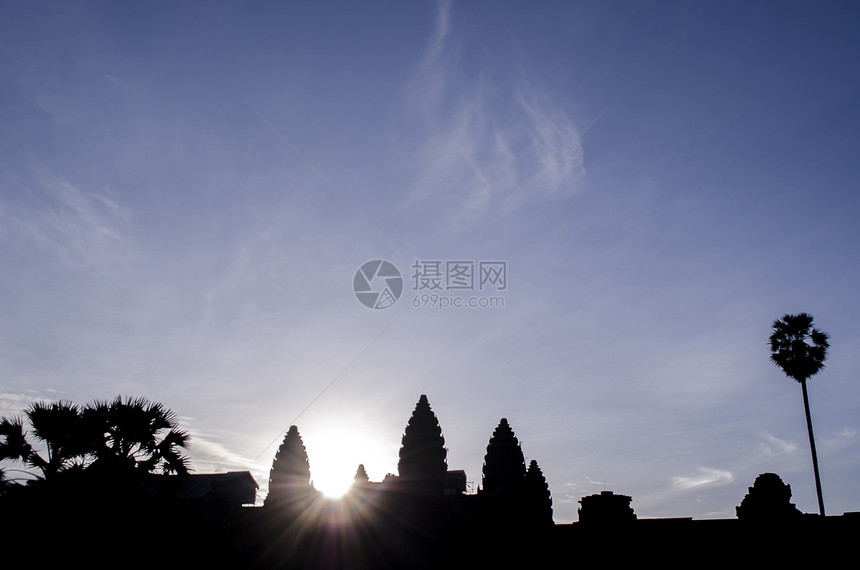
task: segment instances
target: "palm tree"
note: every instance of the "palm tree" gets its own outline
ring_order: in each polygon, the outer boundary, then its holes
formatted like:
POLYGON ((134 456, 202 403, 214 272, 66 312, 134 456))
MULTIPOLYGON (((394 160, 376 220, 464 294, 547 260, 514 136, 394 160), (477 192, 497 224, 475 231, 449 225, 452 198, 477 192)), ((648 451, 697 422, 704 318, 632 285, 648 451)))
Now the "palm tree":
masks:
POLYGON ((40 479, 50 480, 63 472, 84 467, 90 449, 89 442, 83 433, 81 412, 77 405, 70 402, 62 401, 50 403, 37 402, 30 405, 25 412, 35 438, 43 443, 45 447, 44 457, 28 442, 23 420, 19 418, 0 418, 0 437, 4 438, 0 443, 0 459, 17 460, 41 472, 40 479))
POLYGON ((28 464, 31 457, 34 452, 31 445, 27 442, 23 422, 20 417, 10 418, 3 417, 0 421, 0 461, 6 460, 19 461, 28 464))
POLYGON ((189 435, 183 430, 179 429, 175 414, 160 403, 154 403, 142 397, 121 399, 118 395, 113 401, 94 401, 83 409, 82 416, 92 441, 95 466, 139 471, 150 473, 159 470, 166 474, 171 473, 188 474, 187 459, 178 449, 187 447, 189 435))
POLYGON ((820 516, 825 516, 825 512, 811 418, 806 384, 808 379, 823 369, 829 346, 827 334, 812 327, 813 317, 805 312, 797 315, 784 315, 782 319, 775 320, 773 324, 773 332, 770 337, 771 359, 787 376, 801 383, 809 440, 811 449, 820 516))
POLYGON ((34 436, 46 445, 47 461, 43 461, 39 455, 34 452, 29 462, 40 469, 47 477, 55 475, 60 472, 84 467, 87 462, 87 456, 92 447, 83 429, 83 421, 80 408, 76 404, 66 401, 48 403, 38 402, 31 405, 25 412, 33 429, 34 436))
POLYGON ((38 471, 37 478, 51 480, 61 473, 94 467, 142 473, 156 472, 184 474, 188 472, 187 459, 179 450, 187 446, 189 434, 178 428, 175 414, 159 403, 152 403, 144 398, 123 399, 119 396, 112 401, 94 402, 82 408, 70 402, 36 403, 30 405, 25 412, 34 437, 43 445, 35 447, 27 439, 23 418, 0 418, 0 460, 17 460, 38 471), (36 448, 44 448, 44 457, 36 448))

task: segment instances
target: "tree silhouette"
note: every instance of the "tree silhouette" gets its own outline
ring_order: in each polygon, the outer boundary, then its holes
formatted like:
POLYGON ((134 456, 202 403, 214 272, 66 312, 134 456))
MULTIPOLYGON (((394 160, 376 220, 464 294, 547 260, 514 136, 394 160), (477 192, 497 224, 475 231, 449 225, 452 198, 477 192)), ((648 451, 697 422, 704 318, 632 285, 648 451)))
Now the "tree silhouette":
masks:
POLYGON ((270 473, 268 494, 263 505, 270 506, 279 506, 298 507, 307 499, 311 497, 313 489, 311 483, 308 456, 297 427, 293 425, 289 429, 282 443, 277 452, 270 473))
POLYGON ((446 456, 447 452, 439 423, 429 404, 426 395, 421 395, 412 415, 409 420, 402 438, 402 445, 399 451, 398 471, 401 483, 416 492, 442 495, 444 488, 444 481, 447 470, 446 456))
POLYGON ((25 412, 28 422, 32 428, 34 437, 45 446, 45 456, 41 454, 28 442, 23 420, 19 418, 1 418, 0 423, 0 435, 4 438, 0 444, 0 460, 19 460, 27 466, 38 470, 37 479, 51 480, 64 471, 83 468, 87 460, 91 447, 91 440, 87 437, 79 407, 71 402, 61 401, 51 403, 37 402, 30 405, 25 412))
POLYGON ((116 472, 152 473, 159 470, 164 473, 188 473, 187 460, 178 450, 187 446, 188 434, 178 428, 173 412, 158 403, 152 403, 144 398, 124 399, 118 397, 110 402, 94 402, 82 408, 71 402, 63 401, 50 403, 38 402, 31 404, 24 413, 40 446, 35 446, 28 442, 23 420, 19 418, 1 418, 0 423, 0 459, 18 460, 36 471, 37 479, 52 480, 63 473, 88 469, 116 472), (38 451, 36 447, 44 447, 44 455, 38 451))
POLYGON ((781 368, 785 374, 801 383, 803 400, 813 464, 818 502, 821 516, 825 516, 825 511, 820 479, 816 449, 814 441, 807 389, 807 380, 823 368, 829 346, 827 334, 812 327, 813 317, 805 312, 797 315, 784 315, 782 319, 774 320, 773 331, 770 337, 771 361, 781 368))
POLYGON ((118 396, 113 401, 94 401, 82 410, 81 416, 92 440, 94 460, 93 467, 113 471, 133 471, 150 473, 154 472, 188 474, 188 460, 178 449, 187 447, 189 435, 183 430, 179 429, 175 414, 160 403, 155 403, 141 397, 124 399, 118 396))
POLYGON ((22 418, 9 418, 3 417, 0 421, 0 455, 0 461, 7 460, 20 461, 30 466, 30 460, 34 452, 31 445, 27 441, 22 418))

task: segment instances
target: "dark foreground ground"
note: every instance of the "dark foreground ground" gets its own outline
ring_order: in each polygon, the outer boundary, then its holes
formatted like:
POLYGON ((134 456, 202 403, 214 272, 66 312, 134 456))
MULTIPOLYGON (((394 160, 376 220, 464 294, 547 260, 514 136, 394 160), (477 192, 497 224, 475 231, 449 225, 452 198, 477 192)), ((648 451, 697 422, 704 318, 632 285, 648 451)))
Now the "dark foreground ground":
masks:
POLYGON ((752 523, 736 520, 645 519, 616 524, 527 525, 499 510, 489 513, 475 508, 466 497, 428 499, 389 497, 369 503, 344 501, 337 503, 321 501, 291 509, 207 505, 157 498, 146 494, 112 493, 64 490, 48 495, 23 494, 0 501, 0 539, 7 561, 21 561, 15 567, 46 568, 61 564, 97 568, 317 568, 321 569, 398 568, 579 568, 599 565, 658 565, 662 567, 720 566, 773 567, 781 564, 856 567, 855 545, 860 537, 860 513, 826 518, 806 514, 790 523, 761 521, 752 523))

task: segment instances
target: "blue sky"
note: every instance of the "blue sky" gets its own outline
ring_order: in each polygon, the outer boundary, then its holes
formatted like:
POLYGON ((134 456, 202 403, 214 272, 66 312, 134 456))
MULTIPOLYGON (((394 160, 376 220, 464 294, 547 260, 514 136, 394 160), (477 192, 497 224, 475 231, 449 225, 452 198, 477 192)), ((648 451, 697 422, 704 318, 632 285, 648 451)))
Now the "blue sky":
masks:
POLYGON ((300 426, 315 481, 350 480, 361 461, 374 481, 395 470, 401 435, 419 395, 426 392, 443 428, 450 463, 478 487, 487 442, 500 418, 507 417, 530 459, 537 459, 551 487, 556 522, 575 522, 578 498, 607 488, 631 496, 638 516, 730 517, 759 472, 777 472, 792 486, 794 502, 805 512, 818 511, 799 386, 771 364, 766 343, 772 321, 786 313, 809 312, 832 339, 827 368, 809 384, 827 513, 860 511, 859 356, 857 182, 860 177, 860 43, 855 35, 860 10, 854 3, 738 2, 625 2, 99 3, 54 4, 1 2, 0 21, 0 414, 16 414, 36 398, 87 401, 126 394, 150 397, 173 409, 192 433, 190 456, 197 472, 250 469, 264 488, 277 442, 292 422, 300 426), (506 261, 504 308, 415 308, 411 266, 417 260, 506 261), (357 268, 372 259, 389 259, 404 274, 405 291, 395 306, 374 311, 359 304, 351 289, 357 268))

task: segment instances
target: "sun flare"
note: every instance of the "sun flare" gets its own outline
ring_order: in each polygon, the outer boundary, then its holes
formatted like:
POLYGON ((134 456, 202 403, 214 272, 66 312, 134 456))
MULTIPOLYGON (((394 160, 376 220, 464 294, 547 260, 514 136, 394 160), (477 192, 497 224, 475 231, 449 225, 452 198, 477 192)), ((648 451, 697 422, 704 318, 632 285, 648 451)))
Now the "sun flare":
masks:
POLYGON ((350 462, 337 453, 337 449, 324 447, 311 455, 309 451, 309 460, 311 467, 311 476, 314 487, 327 498, 334 499, 340 498, 348 491, 352 484, 356 466, 352 467, 350 462))
POLYGON ((340 498, 350 489, 359 464, 364 464, 369 473, 373 473, 376 469, 384 467, 393 460, 385 454, 371 434, 347 428, 341 430, 328 428, 318 432, 311 430, 303 436, 309 460, 312 481, 315 488, 327 498, 332 499, 340 498))

